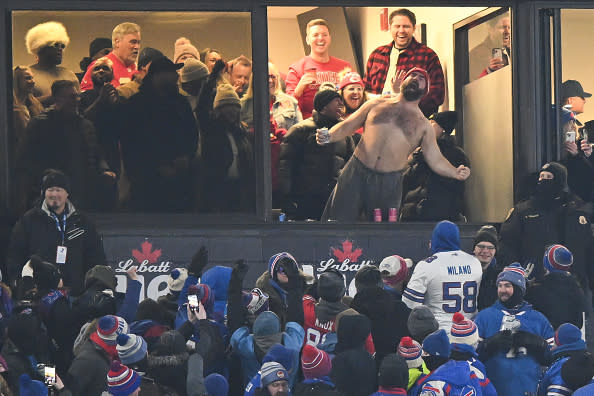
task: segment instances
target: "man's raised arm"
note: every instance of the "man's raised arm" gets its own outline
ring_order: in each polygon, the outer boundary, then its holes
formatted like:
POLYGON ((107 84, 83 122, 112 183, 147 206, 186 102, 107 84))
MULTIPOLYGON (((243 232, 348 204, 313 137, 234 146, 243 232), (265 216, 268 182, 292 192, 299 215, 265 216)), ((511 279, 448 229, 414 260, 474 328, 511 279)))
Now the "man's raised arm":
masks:
POLYGON ((316 135, 316 142, 321 145, 339 141, 344 138, 353 134, 357 130, 363 126, 369 112, 374 105, 378 103, 381 99, 377 98, 366 102, 356 111, 343 121, 335 125, 330 129, 329 134, 326 134, 318 128, 316 135))
POLYGON ((462 165, 456 168, 443 156, 437 144, 435 134, 432 128, 427 124, 428 126, 425 130, 421 144, 423 155, 427 163, 433 171, 442 176, 451 178, 462 181, 466 180, 470 175, 470 168, 462 165))

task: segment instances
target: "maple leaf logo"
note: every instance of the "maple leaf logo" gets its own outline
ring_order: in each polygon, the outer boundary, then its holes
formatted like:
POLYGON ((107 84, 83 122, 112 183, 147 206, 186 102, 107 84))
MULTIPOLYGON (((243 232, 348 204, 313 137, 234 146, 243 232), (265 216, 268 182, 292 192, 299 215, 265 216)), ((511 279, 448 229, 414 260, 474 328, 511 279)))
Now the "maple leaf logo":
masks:
POLYGON ((134 249, 132 250, 132 254, 139 264, 146 260, 150 263, 156 263, 158 259, 162 253, 161 249, 159 249, 152 251, 152 244, 145 240, 141 245, 141 251, 134 249))
POLYGON ((331 248, 332 253, 340 262, 344 262, 347 258, 351 262, 357 262, 362 253, 362 249, 358 248, 353 251, 353 244, 350 240, 346 240, 342 242, 342 250, 335 248, 331 248))

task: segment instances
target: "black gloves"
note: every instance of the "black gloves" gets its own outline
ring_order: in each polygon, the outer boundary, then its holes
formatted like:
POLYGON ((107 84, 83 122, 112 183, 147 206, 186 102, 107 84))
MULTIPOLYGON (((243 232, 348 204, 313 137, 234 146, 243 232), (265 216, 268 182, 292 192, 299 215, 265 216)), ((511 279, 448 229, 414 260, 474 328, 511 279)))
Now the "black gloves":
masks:
POLYGON ((486 355, 491 356, 498 352, 506 352, 513 347, 513 338, 512 334, 510 330, 502 330, 486 340, 484 350, 486 355))
POLYGON ((208 262, 208 252, 205 246, 202 246, 193 256, 190 264, 188 269, 189 273, 199 278, 202 274, 203 269, 207 266, 208 262))
POLYGON ((519 348, 525 347, 528 354, 532 356, 542 364, 546 363, 548 353, 549 349, 548 344, 543 338, 535 334, 524 331, 519 331, 513 334, 513 345, 517 352, 519 348))
POLYGON ((216 80, 218 77, 221 71, 222 71, 226 68, 227 64, 223 60, 219 59, 215 64, 208 78, 211 80, 216 80))
POLYGON ((287 257, 283 257, 279 262, 279 266, 282 267, 288 279, 288 283, 287 288, 289 289, 293 289, 302 287, 302 279, 297 264, 291 259, 287 257))
POLYGON ((232 278, 234 275, 238 279, 239 279, 243 280, 249 269, 249 266, 245 263, 246 262, 242 259, 235 261, 232 272, 232 278))

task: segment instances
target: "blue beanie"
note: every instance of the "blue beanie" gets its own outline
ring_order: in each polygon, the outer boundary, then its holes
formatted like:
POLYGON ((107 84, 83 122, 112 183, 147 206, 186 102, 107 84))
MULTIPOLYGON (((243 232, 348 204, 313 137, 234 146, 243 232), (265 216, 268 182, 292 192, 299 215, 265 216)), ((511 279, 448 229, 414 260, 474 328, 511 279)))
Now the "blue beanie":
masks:
POLYGON ((121 362, 126 365, 138 362, 145 358, 147 355, 147 344, 142 336, 131 334, 119 334, 117 337, 117 344, 116 349, 121 362))
POLYGON ((260 370, 261 372, 261 383, 264 388, 275 381, 288 381, 289 377, 287 371, 282 365, 277 362, 267 362, 262 365, 260 370))
POLYGON ((279 363, 289 371, 293 368, 294 359, 294 353, 290 350, 281 344, 274 344, 268 351, 262 360, 262 363, 271 362, 277 362, 279 363))
POLYGON ((281 332, 280 321, 278 317, 274 312, 270 311, 265 311, 258 316, 254 322, 253 327, 253 334, 256 336, 264 336, 276 334, 281 332))
POLYGON ((440 356, 445 358, 449 358, 451 351, 451 345, 447 334, 444 329, 440 329, 428 335, 424 340, 422 344, 423 351, 432 356, 440 356))
POLYGON ((574 325, 570 323, 565 323, 560 325, 556 331, 554 336, 555 344, 559 346, 570 344, 574 344, 579 347, 582 346, 584 347, 579 349, 585 349, 586 347, 585 343, 582 339, 582 335, 581 330, 574 325))
POLYGON ((497 280, 497 284, 502 281, 506 281, 520 288, 524 294, 526 291, 526 274, 524 268, 520 264, 516 262, 511 264, 503 269, 503 271, 498 275, 497 280))
POLYGON ((217 373, 213 373, 209 375, 204 379, 204 384, 206 388, 207 394, 210 396, 228 396, 229 384, 225 377, 217 373))
POLYGON ((20 396, 48 396, 48 389, 46 385, 42 382, 37 380, 32 380, 28 374, 22 374, 19 379, 20 385, 20 396))
POLYGON ((544 267, 550 272, 566 272, 570 271, 570 268, 573 263, 573 256, 571 252, 564 246, 559 244, 555 244, 550 246, 546 251, 544 255, 543 262, 544 267))

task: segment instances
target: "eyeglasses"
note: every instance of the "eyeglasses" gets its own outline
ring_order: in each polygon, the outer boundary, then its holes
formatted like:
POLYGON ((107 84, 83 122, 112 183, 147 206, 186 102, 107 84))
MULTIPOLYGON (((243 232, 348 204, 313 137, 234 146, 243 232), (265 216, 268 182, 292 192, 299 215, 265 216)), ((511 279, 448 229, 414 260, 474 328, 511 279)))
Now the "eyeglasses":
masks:
POLYGON ((50 45, 50 46, 56 49, 62 49, 62 50, 67 46, 64 43, 58 42, 56 42, 50 45))
POLYGON ((480 244, 475 246, 481 250, 488 250, 490 251, 495 250, 495 246, 482 245, 480 244))

